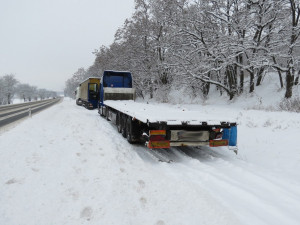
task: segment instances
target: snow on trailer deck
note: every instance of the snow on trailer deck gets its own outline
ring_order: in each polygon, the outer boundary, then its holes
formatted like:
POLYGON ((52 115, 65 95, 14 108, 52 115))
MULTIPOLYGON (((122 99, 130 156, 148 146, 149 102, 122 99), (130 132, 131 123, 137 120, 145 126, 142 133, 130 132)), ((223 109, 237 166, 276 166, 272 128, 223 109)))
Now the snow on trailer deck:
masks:
POLYGON ((169 107, 171 106, 166 104, 160 103, 152 103, 136 102, 132 100, 108 100, 103 102, 104 104, 121 112, 136 118, 140 121, 144 123, 150 122, 151 123, 161 122, 165 122, 169 125, 181 125, 182 123, 186 123, 189 125, 197 125, 201 124, 205 122, 209 125, 218 125, 222 122, 227 122, 234 123, 234 120, 228 116, 220 118, 220 113, 210 112, 209 113, 200 111, 194 111, 183 108, 179 106, 169 107))

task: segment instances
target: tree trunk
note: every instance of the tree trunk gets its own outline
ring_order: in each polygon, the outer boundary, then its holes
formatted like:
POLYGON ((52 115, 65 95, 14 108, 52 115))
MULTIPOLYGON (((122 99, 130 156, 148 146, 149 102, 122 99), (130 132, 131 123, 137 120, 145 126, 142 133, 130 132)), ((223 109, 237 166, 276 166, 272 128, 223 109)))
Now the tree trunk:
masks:
MULTIPOLYGON (((225 71, 225 75, 223 79, 223 82, 225 87, 228 87, 228 80, 227 75, 227 71, 225 71)), ((222 90, 221 93, 221 97, 223 93, 223 92, 222 90)), ((220 89, 222 89, 221 87, 220 89)))
POLYGON ((285 98, 291 98, 292 96, 292 91, 294 79, 293 75, 291 73, 290 68, 287 72, 286 77, 286 87, 285 98))
POLYGON ((298 74, 295 80, 294 85, 298 85, 299 83, 300 70, 299 72, 298 70, 298 74))
MULTIPOLYGON (((210 87, 210 83, 204 83, 203 90, 203 95, 206 97, 209 93, 210 87)), ((210 77, 210 72, 208 75, 209 79, 210 77)))
POLYGON ((290 6, 292 18, 292 28, 290 44, 288 53, 289 57, 288 64, 288 70, 286 76, 286 89, 285 98, 291 98, 292 96, 292 90, 294 82, 294 76, 295 72, 294 63, 294 52, 293 54, 295 44, 296 44, 299 35, 297 32, 300 13, 299 5, 298 1, 292 0, 290 0, 290 6))
POLYGON ((240 83, 239 92, 242 93, 243 93, 244 85, 244 73, 243 69, 240 73, 240 83))
MULTIPOLYGON (((281 89, 282 88, 284 87, 283 82, 281 71, 277 68, 276 70, 277 70, 279 77, 281 89)), ((272 57, 273 61, 276 66, 277 63, 276 59, 273 55, 272 57)))
MULTIPOLYGON (((240 80, 239 89, 239 93, 243 93, 244 85, 244 71, 241 67, 240 69, 240 80)), ((242 66, 243 64, 243 55, 239 55, 239 62, 242 66)))
POLYGON ((153 97, 153 88, 151 84, 150 89, 150 99, 154 98, 153 97))
POLYGON ((256 86, 259 86, 260 85, 262 81, 263 75, 262 75, 264 71, 264 68, 262 67, 259 69, 257 81, 256 84, 256 86))
POLYGON ((237 88, 237 79, 236 75, 235 70, 232 66, 227 66, 226 69, 226 74, 228 82, 228 86, 230 90, 230 92, 236 92, 237 88))
POLYGON ((249 93, 252 93, 254 90, 254 73, 252 72, 250 72, 250 88, 249 93))
POLYGON ((227 92, 230 98, 231 101, 235 95, 236 91, 236 85, 237 81, 236 80, 236 76, 234 76, 233 71, 235 69, 230 66, 227 66, 226 70, 226 74, 228 83, 229 90, 227 92))
POLYGON ((11 104, 11 94, 9 92, 7 95, 7 100, 8 104, 11 104))

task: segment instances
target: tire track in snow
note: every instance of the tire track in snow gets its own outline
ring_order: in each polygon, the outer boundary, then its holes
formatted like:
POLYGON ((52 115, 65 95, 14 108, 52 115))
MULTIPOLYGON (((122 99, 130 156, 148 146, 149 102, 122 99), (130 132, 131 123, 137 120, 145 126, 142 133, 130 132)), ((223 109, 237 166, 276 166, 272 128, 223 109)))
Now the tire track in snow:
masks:
MULTIPOLYGON (((208 191, 225 205, 235 211, 242 213, 241 218, 243 222, 248 216, 256 220, 257 224, 280 224, 284 223, 293 224, 297 224, 299 217, 297 208, 291 207, 299 204, 299 190, 284 184, 278 185, 278 181, 271 180, 260 174, 261 170, 256 172, 252 170, 251 165, 246 164, 242 164, 237 160, 230 159, 225 160, 220 156, 216 158, 216 153, 212 152, 212 154, 202 153, 198 157, 195 153, 191 158, 187 153, 189 148, 185 148, 186 152, 173 148, 172 151, 180 159, 176 165, 176 170, 180 170, 175 174, 180 175, 180 179, 186 179, 190 180, 197 186, 205 187, 208 191), (262 213, 266 216, 263 218, 258 218, 262 213), (233 199, 237 204, 231 205, 233 199), (208 159, 210 154, 212 163, 208 159)), ((267 174, 264 170, 263 174, 267 174)))

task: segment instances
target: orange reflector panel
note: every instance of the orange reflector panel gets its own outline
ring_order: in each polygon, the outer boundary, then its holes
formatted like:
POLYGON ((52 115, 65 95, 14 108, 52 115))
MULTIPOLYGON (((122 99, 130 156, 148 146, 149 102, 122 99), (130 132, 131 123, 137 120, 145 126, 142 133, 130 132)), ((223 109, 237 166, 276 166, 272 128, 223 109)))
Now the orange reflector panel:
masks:
POLYGON ((150 130, 149 132, 150 136, 153 135, 166 135, 166 130, 150 130))
POLYGON ((224 146, 228 146, 228 140, 226 139, 222 140, 210 140, 209 142, 209 146, 212 147, 224 146))
POLYGON ((149 141, 148 146, 148 148, 170 148, 170 141, 166 141, 168 140, 164 141, 149 141))

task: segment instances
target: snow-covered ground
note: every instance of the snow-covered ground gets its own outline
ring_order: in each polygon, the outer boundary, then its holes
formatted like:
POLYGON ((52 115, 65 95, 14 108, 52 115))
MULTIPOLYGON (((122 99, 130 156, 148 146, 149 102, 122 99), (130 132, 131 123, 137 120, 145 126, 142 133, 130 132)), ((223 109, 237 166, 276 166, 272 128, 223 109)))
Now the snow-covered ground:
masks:
POLYGON ((284 112, 269 112, 243 109, 238 103, 229 108, 227 104, 209 105, 173 105, 168 106, 188 110, 198 110, 204 113, 219 113, 220 118, 230 116, 238 122, 238 136, 239 154, 237 155, 225 148, 172 148, 164 154, 173 159, 172 163, 156 162, 143 145, 130 145, 117 131, 116 127, 98 115, 96 110, 90 111, 76 105, 73 100, 66 99, 62 102, 21 122, 7 131, 0 133, 0 225, 46 225, 59 224, 63 225, 86 224, 137 224, 154 225, 245 224, 253 225, 266 224, 300 224, 300 147, 299 142, 300 114, 284 112))

